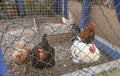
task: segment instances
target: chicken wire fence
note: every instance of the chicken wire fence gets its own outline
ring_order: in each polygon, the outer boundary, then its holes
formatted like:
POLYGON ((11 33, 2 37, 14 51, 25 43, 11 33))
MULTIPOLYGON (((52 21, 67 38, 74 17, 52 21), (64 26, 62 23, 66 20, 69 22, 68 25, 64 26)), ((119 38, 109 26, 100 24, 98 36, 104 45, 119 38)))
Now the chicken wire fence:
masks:
MULTIPOLYGON (((83 72, 79 72, 78 70, 82 70, 82 69, 94 66, 98 66, 99 69, 90 69, 88 69, 92 71, 92 74, 99 76, 99 74, 95 74, 97 70, 101 70, 103 76, 109 75, 107 76, 112 76, 113 69, 110 69, 110 72, 105 70, 108 66, 108 65, 112 67, 113 66, 120 63, 120 62, 115 60, 119 58, 119 50, 117 50, 120 46, 120 34, 119 27, 120 29, 119 22, 119 14, 116 14, 116 8, 120 5, 114 5, 113 0, 88 0, 89 3, 90 1, 90 11, 91 12, 87 11, 88 14, 86 18, 81 17, 82 12, 83 4, 82 5, 83 0, 31 0, 0 0, 0 45, 1 49, 0 49, 3 56, 4 57, 0 56, 0 72, 0 76, 10 76, 58 76, 62 75, 69 76, 86 76, 88 71, 83 72), (86 23, 86 19, 88 19, 88 21, 87 25, 91 24, 89 23, 94 23, 95 27, 95 36, 99 36, 105 40, 101 42, 105 42, 107 41, 111 46, 118 54, 114 54, 106 53, 102 48, 106 48, 106 45, 100 48, 96 45, 101 43, 94 44, 98 47, 94 47, 100 51, 96 52, 91 55, 91 54, 88 53, 90 52, 83 50, 92 45, 92 43, 89 44, 81 43, 76 44, 76 47, 80 49, 82 53, 78 56, 82 57, 83 55, 83 59, 79 59, 79 64, 74 62, 73 58, 73 54, 71 52, 71 48, 74 43, 75 43, 76 37, 76 31, 74 36, 74 31, 81 29, 79 27, 79 25, 83 24, 79 21, 82 21, 86 23), (104 64, 104 63, 108 64, 106 66, 102 66, 99 64, 104 64), (67 11, 67 15, 64 15, 63 11, 67 11), (96 60, 97 56, 98 57, 98 61, 92 62, 92 61, 96 60), (70 73, 74 71, 78 71, 74 74, 70 73), (73 29, 75 24, 76 26, 77 24, 77 28, 73 29), (112 64, 108 62, 112 61, 114 61, 112 64), (66 1, 66 5, 62 5, 66 1), (88 63, 80 63, 80 62, 84 62, 84 61, 88 63), (6 63, 7 67, 3 67, 6 63), (69 17, 67 19, 63 18, 65 17, 69 17), (78 44, 81 48, 77 47, 78 44), (41 53, 41 52, 45 52, 46 53, 41 53), (64 7, 65 9, 62 8, 64 7)), ((87 9, 89 4, 88 4, 83 8, 87 9)), ((107 49, 110 53, 109 49, 111 48, 107 49)), ((79 52, 76 53, 79 54, 79 52)))

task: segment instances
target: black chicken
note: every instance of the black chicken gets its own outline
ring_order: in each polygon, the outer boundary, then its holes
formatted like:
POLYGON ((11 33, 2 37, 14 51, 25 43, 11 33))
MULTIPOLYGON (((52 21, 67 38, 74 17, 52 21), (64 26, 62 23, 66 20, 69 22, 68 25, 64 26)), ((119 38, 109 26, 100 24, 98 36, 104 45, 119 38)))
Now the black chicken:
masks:
POLYGON ((42 42, 40 43, 36 46, 34 48, 31 54, 32 56, 32 66, 36 68, 41 70, 45 68, 49 68, 55 65, 55 58, 54 60, 55 53, 55 49, 49 45, 49 44, 46 38, 47 34, 44 34, 44 36, 42 36, 42 42))

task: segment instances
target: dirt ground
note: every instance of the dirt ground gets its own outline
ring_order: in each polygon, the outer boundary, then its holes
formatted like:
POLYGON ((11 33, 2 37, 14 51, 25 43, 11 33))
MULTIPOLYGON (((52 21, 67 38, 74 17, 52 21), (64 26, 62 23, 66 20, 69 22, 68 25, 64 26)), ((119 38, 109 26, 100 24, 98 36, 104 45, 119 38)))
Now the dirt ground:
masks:
MULTIPOLYGON (((38 75, 44 76, 49 75, 53 76, 57 76, 70 72, 75 71, 84 67, 87 67, 95 65, 106 62, 110 60, 113 60, 108 56, 107 56, 102 52, 101 51, 102 55, 101 60, 96 63, 92 64, 86 64, 82 65, 76 64, 72 62, 72 58, 70 52, 70 50, 68 48, 70 47, 70 43, 68 46, 68 43, 64 43, 64 45, 62 44, 63 45, 58 44, 57 47, 55 44, 54 47, 56 50, 56 64, 52 69, 48 69, 44 71, 35 70, 35 69, 29 66, 28 73, 27 71, 26 76, 35 76, 33 75, 40 76, 38 75), (63 50, 65 51, 61 51, 61 49, 63 50)), ((103 6, 99 7, 95 5, 92 7, 91 22, 97 23, 96 24, 96 29, 95 27, 96 33, 96 35, 98 35, 104 38, 114 45, 118 45, 116 46, 120 47, 120 24, 119 24, 115 15, 115 10, 104 7, 103 6)), ((6 21, 0 21, 0 32, 3 33, 7 31, 22 29, 23 27, 21 26, 28 26, 33 27, 33 23, 32 19, 25 19, 27 20, 22 19, 18 20, 16 20, 17 24, 13 23, 15 22, 10 20, 6 21), (9 30, 6 30, 7 26, 5 25, 10 25, 8 29, 9 30)), ((8 49, 4 50, 6 60, 8 60, 8 67, 10 71, 11 76, 24 76, 25 74, 23 72, 22 66, 21 66, 15 70, 12 70, 14 66, 13 60, 12 62, 10 57, 13 51, 7 47, 3 47, 8 49)), ((81 4, 77 2, 69 2, 69 8, 73 13, 74 14, 73 18, 76 23, 79 23, 80 19, 81 4)), ((14 39, 14 37, 11 35, 9 35, 9 37, 3 39, 6 45, 6 46, 10 44, 10 42, 7 40, 9 40, 13 37, 13 41, 14 39)), ((59 22, 59 18, 58 20, 54 18, 48 18, 44 17, 47 19, 45 22, 51 21, 50 22, 58 23, 59 22)), ((10 45, 14 45, 14 43, 13 43, 10 45)), ((40 22, 42 22, 41 20, 40 22)), ((60 21, 61 23, 61 20, 60 21)))
POLYGON ((23 75, 28 76, 32 76, 36 75, 34 76, 40 76, 38 75, 43 76, 49 76, 47 75, 52 76, 58 76, 68 73, 73 72, 77 70, 79 70, 83 68, 97 65, 103 63, 113 60, 112 58, 105 54, 106 53, 101 52, 101 56, 100 60, 94 63, 88 64, 77 64, 72 62, 72 57, 69 49, 70 45, 67 44, 69 43, 63 43, 65 44, 60 45, 62 44, 56 44, 53 46, 55 49, 56 54, 55 59, 55 66, 51 68, 45 69, 40 71, 39 69, 35 69, 31 66, 31 62, 28 62, 30 63, 26 65, 22 65, 16 68, 14 68, 14 65, 16 64, 8 64, 8 66, 11 76, 25 76, 23 75), (28 72, 23 72, 23 70, 24 66, 28 66, 27 71, 28 72))

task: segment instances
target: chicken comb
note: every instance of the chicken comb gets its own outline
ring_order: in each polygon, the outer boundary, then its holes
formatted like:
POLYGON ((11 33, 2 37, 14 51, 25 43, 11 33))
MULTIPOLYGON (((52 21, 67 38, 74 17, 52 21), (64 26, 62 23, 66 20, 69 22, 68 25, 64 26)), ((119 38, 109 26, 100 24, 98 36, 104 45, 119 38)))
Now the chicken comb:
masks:
POLYGON ((42 49, 38 49, 38 53, 43 53, 43 50, 42 49))
POLYGON ((89 30, 93 31, 95 27, 95 24, 93 23, 91 23, 89 27, 88 26, 89 30))

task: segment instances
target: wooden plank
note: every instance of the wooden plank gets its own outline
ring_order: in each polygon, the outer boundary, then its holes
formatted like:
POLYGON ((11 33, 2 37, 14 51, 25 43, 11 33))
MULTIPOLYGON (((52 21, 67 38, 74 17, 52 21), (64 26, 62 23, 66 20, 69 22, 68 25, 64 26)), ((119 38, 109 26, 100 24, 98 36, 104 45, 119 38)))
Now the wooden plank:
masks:
POLYGON ((58 34, 48 35, 48 38, 47 38, 50 44, 53 44, 51 45, 58 43, 62 44, 62 43, 71 41, 72 37, 73 37, 72 33, 61 33, 63 34, 58 34))

